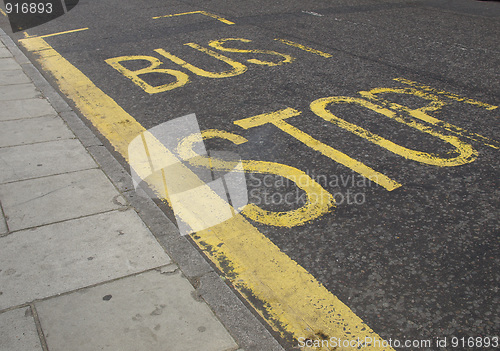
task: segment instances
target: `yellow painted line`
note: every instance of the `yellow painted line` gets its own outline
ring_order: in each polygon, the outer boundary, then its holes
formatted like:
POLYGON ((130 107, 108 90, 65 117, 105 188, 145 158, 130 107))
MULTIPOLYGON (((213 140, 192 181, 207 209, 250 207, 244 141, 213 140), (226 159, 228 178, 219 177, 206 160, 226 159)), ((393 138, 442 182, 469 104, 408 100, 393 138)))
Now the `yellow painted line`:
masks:
POLYGON ((281 57, 284 60, 277 62, 264 61, 257 59, 249 59, 246 61, 257 65, 272 66, 277 66, 294 61, 294 57, 290 55, 281 53, 275 51, 267 50, 259 50, 251 49, 253 50, 244 49, 232 48, 224 46, 225 43, 230 42, 237 41, 250 44, 251 40, 242 38, 223 38, 225 39, 213 40, 209 42, 209 46, 217 49, 221 51, 229 52, 244 53, 251 53, 272 55, 281 57))
POLYGON ((78 32, 90 29, 87 27, 85 28, 83 28, 71 30, 60 32, 53 33, 39 36, 31 35, 29 35, 25 30, 23 33, 24 37, 27 38, 44 38, 56 36, 61 35, 78 32))
POLYGON ((140 55, 135 55, 131 56, 123 56, 106 59, 105 62, 131 80, 149 94, 154 94, 174 89, 186 85, 189 81, 189 76, 185 73, 178 70, 158 68, 162 63, 158 58, 150 56, 140 55), (147 73, 161 73, 170 75, 175 77, 175 81, 158 86, 152 86, 138 76, 147 73), (121 62, 122 62, 132 60, 150 61, 150 65, 141 69, 131 70, 122 65, 121 62))
POLYGON ((310 106, 313 112, 324 119, 361 137, 396 154, 408 159, 430 165, 442 167, 447 167, 458 166, 473 162, 477 158, 478 154, 476 150, 469 144, 463 142, 457 137, 443 134, 435 130, 428 128, 424 125, 415 121, 409 121, 396 114, 395 112, 374 104, 366 100, 358 98, 339 96, 316 99, 310 106), (416 129, 420 131, 438 138, 445 142, 450 144, 456 148, 457 156, 448 158, 433 154, 406 148, 356 125, 346 121, 338 117, 329 111, 328 105, 339 103, 344 104, 346 103, 361 106, 416 129))
MULTIPOLYGON (((294 182, 298 188, 305 192, 306 200, 301 207, 286 211, 268 211, 253 203, 247 204, 241 209, 241 213, 254 221, 268 225, 290 228, 318 218, 334 209, 335 203, 334 197, 319 184, 302 171, 293 167, 279 163, 253 160, 241 160, 241 172, 280 176, 294 182)), ((240 135, 225 131, 212 129, 202 131, 200 135, 193 135, 182 140, 177 147, 177 154, 184 160, 197 167, 201 166, 208 169, 234 172, 237 166, 235 163, 201 156, 194 151, 194 144, 214 138, 227 140, 238 146, 249 141, 240 135)))
POLYGON ((223 78, 236 76, 242 74, 247 71, 247 67, 239 62, 233 60, 219 53, 205 48, 195 43, 187 43, 183 45, 185 45, 193 48, 208 55, 228 64, 232 69, 222 72, 216 72, 216 73, 207 71, 190 64, 178 57, 160 48, 155 50, 154 51, 163 56, 182 67, 200 76, 210 78, 223 78))
POLYGON ((296 116, 300 116, 301 112, 291 108, 281 110, 255 116, 240 120, 234 121, 235 124, 245 129, 253 128, 259 126, 270 123, 303 143, 313 149, 360 174, 366 178, 380 185, 389 191, 399 188, 401 184, 367 166, 334 148, 319 141, 306 133, 286 122, 285 119, 296 116))
MULTIPOLYGON (((192 236, 196 243, 227 277, 238 291, 249 301, 269 324, 284 337, 296 339, 305 338, 315 339, 336 337, 345 340, 373 340, 371 344, 362 349, 370 351, 395 351, 390 347, 385 347, 380 337, 335 296, 331 293, 303 268, 286 255, 242 216, 236 215, 226 222, 198 232, 192 236)), ((76 106, 109 141, 115 150, 129 160, 128 145, 141 133, 153 139, 137 121, 94 84, 80 71, 58 53, 42 38, 27 38, 19 41, 25 48, 34 54, 44 70, 51 73, 63 93, 74 101, 76 106)), ((196 181, 191 172, 187 172, 183 175, 196 181)), ((172 159, 172 155, 165 151, 166 157, 172 159)), ((213 197, 211 200, 221 202, 220 198, 213 197)), ((329 350, 326 348, 319 348, 316 350, 329 350)), ((138 172, 143 172, 139 167, 138 172)))
POLYGON ((289 40, 276 38, 275 40, 283 43, 287 45, 295 47, 305 51, 310 52, 323 57, 328 58, 332 57, 332 55, 328 53, 323 52, 319 50, 311 48, 306 46, 289 40))
POLYGON ((498 106, 492 105, 472 99, 448 92, 435 89, 431 87, 417 82, 402 78, 394 78, 394 80, 414 87, 426 91, 431 92, 435 94, 442 95, 453 100, 477 106, 482 107, 488 110, 493 110, 499 107, 498 106))
POLYGON ((436 95, 416 89, 410 88, 399 89, 395 88, 375 88, 368 91, 360 91, 359 94, 366 98, 382 104, 393 110, 404 112, 416 118, 440 128, 444 129, 457 135, 463 137, 482 143, 487 146, 497 149, 500 149, 500 141, 492 139, 476 133, 471 132, 452 124, 438 119, 428 114, 428 112, 433 112, 438 111, 447 104, 443 101, 439 99, 436 95), (431 103, 418 109, 413 109, 378 97, 378 94, 383 94, 386 93, 394 93, 412 95, 420 97, 431 101, 431 103))
POLYGON ((0 8, 0 13, 6 17, 8 17, 6 13, 0 8))
POLYGON ((65 34, 77 32, 84 31, 89 29, 90 28, 87 27, 83 28, 71 30, 60 32, 50 34, 39 36, 39 38, 44 38, 56 36, 65 34))
POLYGON ((204 11, 191 11, 193 12, 188 12, 175 14, 171 14, 167 15, 152 17, 154 19, 165 18, 178 16, 194 14, 201 14, 215 19, 219 21, 228 25, 232 25, 235 24, 235 23, 215 14, 204 11))

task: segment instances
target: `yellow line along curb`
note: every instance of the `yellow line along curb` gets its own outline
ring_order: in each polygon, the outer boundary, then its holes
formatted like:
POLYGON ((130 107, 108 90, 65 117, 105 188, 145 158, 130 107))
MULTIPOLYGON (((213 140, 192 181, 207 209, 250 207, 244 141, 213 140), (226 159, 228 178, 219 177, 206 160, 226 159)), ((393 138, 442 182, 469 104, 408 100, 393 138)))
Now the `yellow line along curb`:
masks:
MULTIPOLYGON (((292 260, 252 225, 241 215, 237 215, 227 221, 192 235, 197 244, 222 271, 233 285, 256 309, 267 322, 285 338, 297 340, 307 338, 314 340, 336 338, 336 340, 372 340, 374 344, 364 346, 363 350, 371 351, 394 350, 389 346, 385 347, 382 339, 374 332, 342 302, 332 294, 302 267, 292 260)), ((28 50, 36 55, 38 61, 44 69, 52 74, 61 90, 109 141, 116 150, 128 160, 128 146, 133 139, 146 130, 111 98, 98 88, 80 71, 50 46, 43 38, 36 37, 19 40, 21 44, 28 50)), ((331 350, 331 347, 320 347, 315 350, 331 350)), ((353 349, 341 347, 335 350, 353 349)))

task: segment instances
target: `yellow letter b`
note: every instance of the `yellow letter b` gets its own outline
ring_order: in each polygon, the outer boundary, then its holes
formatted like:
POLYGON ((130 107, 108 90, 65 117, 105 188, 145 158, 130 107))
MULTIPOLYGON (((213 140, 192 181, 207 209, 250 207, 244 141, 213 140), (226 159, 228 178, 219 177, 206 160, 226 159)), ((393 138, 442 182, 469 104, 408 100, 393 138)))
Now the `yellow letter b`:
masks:
POLYGON ((132 81, 146 92, 150 94, 154 94, 171 90, 183 86, 189 82, 189 76, 185 73, 177 70, 169 69, 157 69, 163 63, 158 59, 152 56, 136 55, 131 56, 122 56, 108 59, 104 61, 110 65, 132 81), (161 73, 170 75, 175 77, 176 80, 159 86, 154 86, 139 78, 140 75, 148 74, 149 73, 161 73), (127 61, 131 61, 134 60, 142 60, 149 61, 151 64, 147 67, 136 70, 131 70, 123 66, 120 62, 127 61))

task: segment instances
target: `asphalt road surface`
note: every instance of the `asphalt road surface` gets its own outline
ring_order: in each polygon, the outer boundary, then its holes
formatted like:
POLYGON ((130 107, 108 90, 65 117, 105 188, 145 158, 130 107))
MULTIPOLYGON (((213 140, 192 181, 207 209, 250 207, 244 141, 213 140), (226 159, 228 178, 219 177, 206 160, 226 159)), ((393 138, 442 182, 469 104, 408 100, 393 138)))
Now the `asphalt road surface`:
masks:
MULTIPOLYGON (((46 36, 44 40, 146 129, 195 112, 201 130, 218 130, 219 136, 206 141, 207 148, 231 150, 255 167, 246 173, 249 202, 269 212, 246 216, 249 222, 287 256, 297 263, 385 340, 432 340, 431 347, 393 345, 395 349, 461 350, 484 349, 488 339, 500 336, 499 282, 500 278, 499 204, 500 2, 463 0, 394 0, 254 1, 232 0, 190 1, 153 0, 142 2, 126 0, 82 1, 66 15, 27 31, 30 36, 46 36), (335 201, 298 213, 293 211, 306 204, 306 192, 327 191, 335 201), (286 179, 292 168, 303 172, 296 181, 315 179, 315 190, 286 179), (245 138, 239 145, 220 137, 225 131, 245 138), (275 171, 264 172, 265 162, 272 163, 275 171), (47 35, 77 29, 83 30, 52 36, 47 35), (447 337, 447 346, 437 343, 447 337)), ((273 318, 266 319, 266 300, 252 301, 252 291, 240 290, 290 349, 299 346, 298 335, 281 330, 273 318)), ((61 85, 36 54, 26 48, 26 54, 37 61, 42 72, 56 85, 61 85)), ((217 265, 231 281, 231 262, 217 265)), ((9 33, 8 21, 2 17, 0 24, 9 33)), ((334 335, 315 330, 320 339, 334 335)), ((197 245, 211 258, 209 246, 197 245)), ((11 35, 17 40, 26 38, 22 32, 11 35)), ((78 108, 71 95, 67 99, 78 108)))

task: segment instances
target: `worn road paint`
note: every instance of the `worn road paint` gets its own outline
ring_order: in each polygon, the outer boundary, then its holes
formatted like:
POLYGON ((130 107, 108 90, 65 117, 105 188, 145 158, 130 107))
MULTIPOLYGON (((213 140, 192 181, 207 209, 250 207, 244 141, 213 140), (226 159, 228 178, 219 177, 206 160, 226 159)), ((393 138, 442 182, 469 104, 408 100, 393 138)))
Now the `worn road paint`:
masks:
POLYGON ((235 121, 235 124, 245 129, 253 128, 259 126, 269 123, 273 124, 281 130, 297 139, 306 145, 339 163, 349 168, 383 187, 389 191, 391 191, 401 186, 401 184, 378 172, 360 162, 337 150, 330 146, 323 143, 312 137, 308 134, 293 126, 284 120, 291 117, 299 116, 301 112, 291 108, 281 110, 255 116, 235 121))
POLYGON ((222 45, 229 41, 238 41, 248 43, 252 40, 241 38, 223 38, 225 39, 214 40, 209 42, 209 46, 221 51, 229 52, 242 53, 253 53, 273 55, 282 57, 284 60, 277 62, 264 61, 256 59, 247 59, 247 62, 260 65, 272 66, 276 66, 291 62, 295 59, 292 56, 274 51, 268 50, 245 49, 229 48, 222 45))
POLYGON ((480 142, 487 146, 497 149, 500 149, 500 142, 476 133, 470 132, 464 129, 431 116, 426 112, 434 112, 438 111, 444 106, 448 104, 442 100, 436 95, 412 88, 376 88, 369 91, 361 91, 359 92, 363 97, 377 102, 393 110, 402 112, 410 115, 413 117, 453 133, 461 137, 480 142), (406 106, 402 105, 380 98, 379 95, 386 93, 405 94, 419 97, 430 101, 430 103, 422 107, 416 109, 412 109, 406 106))
POLYGON ((222 72, 212 72, 204 70, 193 65, 188 63, 180 58, 160 48, 155 50, 154 51, 170 60, 175 63, 197 75, 204 77, 211 78, 222 78, 233 77, 242 74, 248 70, 246 66, 223 55, 203 47, 197 44, 193 43, 187 43, 183 45, 191 47, 195 49, 219 60, 231 66, 232 69, 222 72))
POLYGON ((499 107, 498 106, 492 105, 475 100, 452 93, 440 90, 435 89, 429 86, 421 84, 417 82, 402 78, 394 78, 394 80, 414 87, 422 90, 430 92, 435 94, 442 95, 450 99, 461 102, 482 107, 488 110, 493 110, 499 107))
POLYGON ((174 14, 160 16, 152 17, 152 19, 166 18, 171 17, 186 15, 195 14, 201 14, 215 19, 219 21, 228 25, 232 25, 235 24, 235 23, 217 15, 204 11, 191 11, 193 12, 189 12, 174 14))
POLYGON ((90 29, 88 27, 84 27, 86 28, 83 28, 71 30, 55 33, 44 35, 39 36, 40 38, 44 38, 56 36, 66 34, 83 31, 90 29))
MULTIPOLYGON (((265 210, 252 203, 245 206, 241 213, 253 220, 268 225, 286 227, 292 227, 304 224, 323 215, 331 210, 335 202, 333 196, 329 193, 319 184, 304 172, 296 168, 286 165, 274 162, 270 162, 251 160, 242 160, 243 171, 250 173, 271 174, 283 177, 295 183, 297 187, 306 193, 307 201, 303 206, 293 210, 277 212, 265 210)), ((177 150, 182 159, 193 165, 207 167, 205 168, 227 171, 235 170, 235 162, 232 162, 205 157, 196 154, 193 149, 194 144, 202 141, 198 135, 194 135, 180 142, 177 150)), ((239 135, 225 131, 212 129, 203 131, 202 132, 203 139, 221 138, 232 142, 236 145, 240 145, 248 141, 239 135)))
POLYGON ((323 52, 319 50, 311 48, 301 44, 289 40, 277 38, 273 40, 275 40, 283 43, 290 46, 298 48, 307 52, 310 52, 325 58, 329 58, 333 56, 332 55, 328 53, 323 52))
POLYGON ((315 100, 310 106, 313 112, 324 119, 352 133, 407 159, 430 165, 442 167, 457 166, 473 162, 477 158, 478 154, 476 150, 470 145, 453 136, 446 135, 439 132, 414 120, 406 120, 395 112, 374 104, 365 99, 341 96, 335 96, 315 100), (353 104, 361 106, 383 115, 420 131, 436 137, 454 146, 458 155, 455 157, 445 158, 435 155, 407 148, 394 143, 363 128, 339 118, 326 108, 332 104, 353 104))
POLYGON ((163 63, 157 58, 152 56, 138 55, 131 56, 124 56, 107 59, 104 61, 107 63, 132 81, 146 92, 150 94, 155 94, 171 90, 186 85, 189 81, 189 76, 185 73, 177 70, 169 69, 161 69, 157 68, 163 63), (139 77, 139 75, 149 74, 147 73, 160 73, 174 76, 176 80, 172 82, 158 86, 153 86, 148 83, 139 77), (120 62, 127 61, 131 61, 136 60, 149 61, 151 64, 147 67, 133 71, 123 66, 120 62))
MULTIPOLYGON (((178 70, 157 68, 164 63, 154 56, 138 55, 129 55, 105 59, 107 63, 132 81, 146 92, 150 94, 155 94, 175 89, 183 86, 189 82, 189 76, 185 73, 178 70), (165 84, 157 86, 152 86, 143 79, 138 76, 148 74, 149 73, 159 73, 168 74, 174 76, 175 81, 165 84), (150 62, 150 66, 136 70, 131 70, 123 66, 120 61, 143 60, 150 62)), ((249 69, 245 65, 226 56, 195 43, 187 43, 183 44, 225 63, 232 68, 222 72, 213 72, 202 69, 189 63, 177 56, 161 48, 154 50, 157 53, 192 73, 202 77, 216 79, 234 77, 244 73, 249 69)), ((252 41, 248 39, 238 38, 225 38, 217 40, 213 40, 209 42, 209 46, 218 50, 228 52, 262 54, 271 55, 280 57, 283 60, 277 62, 258 60, 260 59, 246 59, 247 62, 259 65, 270 66, 278 66, 283 64, 292 62, 295 58, 290 55, 269 50, 227 48, 223 44, 229 41, 238 41, 247 43, 252 41)))
POLYGON ((0 8, 0 13, 6 17, 8 17, 7 14, 3 11, 4 10, 0 8))
MULTIPOLYGON (((374 332, 342 302, 332 294, 302 267, 292 260, 253 226, 241 215, 236 215, 229 220, 211 228, 199 232, 192 236, 196 243, 227 277, 235 287, 270 325, 284 337, 296 340, 300 337, 315 339, 334 337, 351 340, 372 338, 380 341, 379 346, 382 339, 374 332)), ((52 74, 61 90, 108 140, 115 150, 128 159, 128 145, 138 135, 146 130, 112 99, 97 87, 80 71, 58 53, 42 38, 27 38, 19 41, 27 50, 33 53, 44 70, 52 74)), ((375 347, 368 344, 364 349, 368 351, 395 351, 390 347, 375 347)), ((191 177, 192 173, 188 172, 186 176, 191 177)))
POLYGON ((209 185, 201 180, 169 150, 148 131, 143 131, 139 137, 135 138, 128 148, 128 156, 130 164, 138 178, 152 184, 154 189, 162 189, 157 195, 166 196, 168 190, 170 196, 168 196, 169 202, 174 210, 177 220, 182 222, 184 230, 182 234, 197 232, 223 222, 232 216, 234 212, 229 203, 215 192, 209 185), (149 177, 154 173, 162 177, 149 177))

